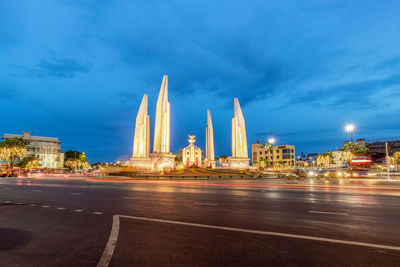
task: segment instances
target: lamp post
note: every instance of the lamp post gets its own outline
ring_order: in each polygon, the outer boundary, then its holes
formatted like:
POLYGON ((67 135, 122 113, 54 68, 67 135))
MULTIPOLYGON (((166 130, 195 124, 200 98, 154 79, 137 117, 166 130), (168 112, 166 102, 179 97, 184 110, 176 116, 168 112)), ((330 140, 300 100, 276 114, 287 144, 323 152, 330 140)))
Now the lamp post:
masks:
POLYGON ((347 124, 345 128, 346 131, 349 132, 350 138, 350 142, 353 142, 352 135, 353 132, 355 127, 354 126, 353 124, 347 124))
POLYGON ((271 137, 268 139, 269 147, 269 153, 270 151, 269 156, 270 157, 268 160, 268 165, 270 160, 271 159, 272 166, 273 164, 274 166, 273 161, 273 151, 272 147, 275 143, 276 139, 275 141, 275 138, 271 137), (272 157, 272 160, 271 158, 272 157))

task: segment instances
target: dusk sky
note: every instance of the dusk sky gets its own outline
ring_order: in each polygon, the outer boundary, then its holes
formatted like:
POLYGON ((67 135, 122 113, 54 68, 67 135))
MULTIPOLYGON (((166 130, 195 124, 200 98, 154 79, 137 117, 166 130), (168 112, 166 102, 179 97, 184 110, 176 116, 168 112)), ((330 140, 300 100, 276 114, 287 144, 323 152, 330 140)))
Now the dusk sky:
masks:
POLYGON ((187 134, 197 135, 196 144, 205 149, 206 109, 211 110, 214 127, 216 156, 224 154, 230 155, 231 129, 234 96, 239 99, 245 117, 250 156, 250 146, 257 138, 263 141, 274 135, 278 144, 292 144, 296 146, 296 154, 335 150, 349 135, 343 130, 346 122, 354 122, 356 129, 353 137, 369 139, 400 136, 400 1, 320 1, 207 1, 149 1, 120 1, 114 0, 90 1, 50 0, 32 1, 2 0, 0 4, 0 134, 32 131, 33 135, 57 137, 61 140, 63 150, 85 151, 90 162, 128 159, 131 154, 135 119, 143 94, 149 94, 149 111, 153 134, 156 100, 164 73, 169 76, 169 100, 171 104, 171 148, 174 153, 188 144, 187 134))

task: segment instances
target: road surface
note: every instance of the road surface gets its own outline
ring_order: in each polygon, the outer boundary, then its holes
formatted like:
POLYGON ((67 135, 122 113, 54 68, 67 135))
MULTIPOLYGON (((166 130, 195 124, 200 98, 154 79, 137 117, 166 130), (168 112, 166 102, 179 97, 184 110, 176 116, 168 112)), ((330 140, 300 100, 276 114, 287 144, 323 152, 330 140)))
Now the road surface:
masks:
POLYGON ((0 266, 272 266, 352 266, 356 265, 389 266, 400 266, 400 185, 372 185, 364 182, 349 185, 345 183, 299 184, 295 182, 256 180, 152 181, 148 180, 131 182, 60 179, 8 179, 0 179, 0 266))

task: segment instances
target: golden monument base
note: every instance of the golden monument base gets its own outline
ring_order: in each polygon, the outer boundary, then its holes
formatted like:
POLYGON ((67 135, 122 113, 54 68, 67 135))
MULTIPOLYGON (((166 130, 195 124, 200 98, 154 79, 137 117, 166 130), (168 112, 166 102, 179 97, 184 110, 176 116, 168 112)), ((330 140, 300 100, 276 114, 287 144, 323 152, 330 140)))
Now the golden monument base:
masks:
POLYGON ((229 168, 232 169, 249 169, 249 163, 250 159, 248 158, 237 158, 229 157, 227 160, 229 168))

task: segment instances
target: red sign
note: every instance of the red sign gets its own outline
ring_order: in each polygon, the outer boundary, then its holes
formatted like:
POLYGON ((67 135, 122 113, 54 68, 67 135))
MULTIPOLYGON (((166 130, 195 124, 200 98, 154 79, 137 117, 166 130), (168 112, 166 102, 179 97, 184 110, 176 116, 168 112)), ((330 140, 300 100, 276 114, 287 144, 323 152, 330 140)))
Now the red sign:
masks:
POLYGON ((356 158, 352 158, 351 163, 352 164, 362 165, 371 164, 373 163, 373 160, 369 157, 354 157, 356 158))

